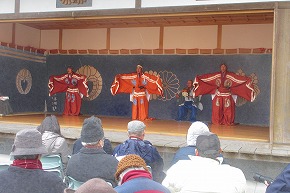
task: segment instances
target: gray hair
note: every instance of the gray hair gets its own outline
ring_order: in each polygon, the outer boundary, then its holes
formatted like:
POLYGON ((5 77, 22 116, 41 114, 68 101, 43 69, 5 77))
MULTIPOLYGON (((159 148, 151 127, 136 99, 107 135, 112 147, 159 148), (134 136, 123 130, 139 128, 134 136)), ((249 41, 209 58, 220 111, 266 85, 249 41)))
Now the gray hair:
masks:
POLYGON ((130 121, 128 124, 128 134, 131 135, 135 135, 141 137, 143 134, 146 127, 146 125, 141 121, 137 120, 132 120, 134 121, 130 121))

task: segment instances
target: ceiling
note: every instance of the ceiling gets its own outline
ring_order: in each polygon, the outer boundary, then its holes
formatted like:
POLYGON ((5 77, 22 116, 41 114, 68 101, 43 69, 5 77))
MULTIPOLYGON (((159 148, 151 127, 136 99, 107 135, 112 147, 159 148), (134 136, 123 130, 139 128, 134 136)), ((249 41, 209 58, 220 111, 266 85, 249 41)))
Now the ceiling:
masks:
POLYGON ((273 23, 274 15, 273 11, 265 11, 253 12, 241 12, 233 13, 229 12, 201 13, 193 13, 171 14, 163 14, 141 15, 113 16, 95 16, 85 17, 71 18, 73 17, 62 18, 36 19, 29 21, 25 20, 16 22, 41 30, 60 29, 77 29, 100 28, 116 28, 139 27, 149 27, 172 26, 186 26, 209 25, 224 25, 247 24, 258 24, 273 23))

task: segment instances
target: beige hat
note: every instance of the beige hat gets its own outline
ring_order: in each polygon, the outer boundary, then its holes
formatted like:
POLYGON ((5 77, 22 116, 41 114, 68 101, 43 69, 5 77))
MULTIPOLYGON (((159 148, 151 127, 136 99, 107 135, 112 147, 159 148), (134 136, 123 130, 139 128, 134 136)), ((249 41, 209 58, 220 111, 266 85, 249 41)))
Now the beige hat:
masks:
POLYGON ((83 184, 76 190, 74 190, 67 188, 64 191, 64 193, 94 193, 92 192, 101 193, 117 193, 113 188, 113 187, 108 184, 108 183, 103 180, 99 178, 94 178, 89 180, 83 184))

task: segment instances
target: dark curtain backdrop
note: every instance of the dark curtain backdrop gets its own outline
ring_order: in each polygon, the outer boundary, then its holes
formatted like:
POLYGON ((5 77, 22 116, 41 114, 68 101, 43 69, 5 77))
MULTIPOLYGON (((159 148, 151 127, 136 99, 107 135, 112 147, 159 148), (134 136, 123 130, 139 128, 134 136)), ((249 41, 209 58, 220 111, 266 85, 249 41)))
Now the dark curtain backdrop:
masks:
MULTIPOLYGON (((272 56, 267 54, 261 55, 216 55, 212 56, 206 55, 202 56, 186 55, 99 55, 51 55, 47 57, 47 75, 56 75, 65 73, 67 65, 72 65, 77 70, 86 65, 94 67, 100 74, 102 78, 102 89, 100 95, 93 100, 89 101, 83 100, 81 112, 84 114, 91 114, 109 116, 114 116, 131 117, 131 104, 128 94, 120 94, 113 97, 110 92, 110 87, 116 74, 134 72, 138 63, 143 64, 143 70, 147 71, 151 70, 156 73, 161 73, 166 80, 171 82, 170 78, 179 80, 180 90, 185 86, 188 79, 193 79, 197 75, 219 71, 219 67, 221 63, 227 63, 229 71, 236 72, 240 69, 248 76, 255 72, 258 79, 258 84, 260 93, 254 102, 248 102, 242 106, 236 108, 236 122, 243 124, 269 126, 270 106, 271 64, 272 56)), ((149 106, 149 116, 159 119, 171 120, 176 119, 178 105, 176 99, 174 99, 164 101, 159 99, 155 100, 151 100, 149 106)), ((24 62, 21 66, 27 66, 31 69, 33 73, 40 73, 35 76, 35 81, 40 92, 34 93, 36 99, 47 94, 47 90, 41 88, 48 83, 48 77, 41 75, 45 74, 43 66, 28 65, 24 62)), ((206 95, 201 98, 204 110, 198 112, 198 120, 210 122, 211 118, 211 95, 206 95)), ((48 97, 48 110, 53 111, 52 106, 56 107, 55 111, 61 113, 63 109, 64 98, 64 94, 56 94, 54 98, 48 97)), ((40 108, 43 103, 44 98, 37 103, 40 108)), ((11 66, 7 64, 5 67, 10 69, 11 66)), ((89 81, 90 88, 93 83, 89 81)), ((21 68, 17 64, 15 68, 21 68)))
POLYGON ((14 113, 27 112, 43 112, 45 109, 45 101, 47 98, 47 91, 48 93, 47 84, 47 68, 45 63, 34 62, 10 57, 0 56, 0 65, 1 69, 0 78, 0 90, 1 94, 10 97, 9 101, 14 113), (17 79, 18 73, 24 69, 30 73, 32 79, 27 79, 27 76, 24 74, 17 79), (31 84, 31 88, 28 93, 22 94, 18 91, 16 83, 19 82, 23 91, 29 90, 27 89, 31 84))

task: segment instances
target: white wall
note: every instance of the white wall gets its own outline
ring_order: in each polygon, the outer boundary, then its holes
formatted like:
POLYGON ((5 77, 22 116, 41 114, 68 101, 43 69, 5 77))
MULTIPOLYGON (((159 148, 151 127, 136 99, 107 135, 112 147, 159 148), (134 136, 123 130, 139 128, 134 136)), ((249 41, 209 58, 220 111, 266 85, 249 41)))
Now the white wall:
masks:
POLYGON ((272 48, 273 44, 273 24, 250 24, 248 25, 227 25, 223 26, 222 31, 222 48, 229 48, 227 49, 234 48, 272 48))
POLYGON ((41 30, 41 37, 40 48, 45 49, 57 49, 59 46, 59 30, 41 30))
MULTIPOLYGON (((273 44, 273 24, 251 24, 247 25, 226 25, 222 27, 221 49, 250 48, 272 48, 273 44)), ((176 27, 164 27, 163 48, 166 49, 176 49, 174 48, 189 49, 195 48, 204 49, 213 49, 217 48, 217 26, 180 26, 176 27)), ((159 35, 160 31, 159 27, 140 27, 138 28, 111 28, 110 41, 110 49, 159 49, 159 35)), ((107 29, 104 28, 100 29, 75 29, 63 30, 63 34, 62 49, 106 49, 107 39, 107 29)), ((23 46, 31 46, 36 48, 53 49, 59 49, 59 30, 42 30, 42 31, 22 25, 16 24, 15 44, 23 46)), ((12 42, 12 24, 8 23, 0 23, 0 41, 10 43, 12 42)))
POLYGON ((111 29, 111 49, 123 49, 121 48, 128 49, 155 49, 159 48, 159 33, 160 29, 157 27, 141 27, 137 28, 115 28, 111 29))
POLYGON ((105 49, 106 45, 107 29, 71 29, 67 30, 63 30, 63 41, 62 48, 65 49, 105 49))
POLYGON ((0 14, 9 13, 14 13, 15 11, 15 0, 0 0, 0 14))
POLYGON ((36 48, 40 48, 40 30, 33 28, 20 24, 16 24, 15 35, 15 43, 16 45, 27 46, 35 47, 36 48))
POLYGON ((0 23, 0 42, 2 42, 11 43, 12 41, 12 25, 14 24, 8 23, 0 23))
POLYGON ((20 12, 49 12, 66 11, 85 10, 89 10, 110 9, 130 8, 134 8, 135 6, 135 0, 92 0, 92 7, 79 7, 71 8, 73 7, 61 8, 56 8, 56 0, 21 0, 20 3, 20 12))
POLYGON ((209 49, 213 49, 217 47, 217 26, 189 26, 185 27, 165 27, 164 30, 164 49, 172 49, 177 48, 188 49, 192 48, 209 49))

